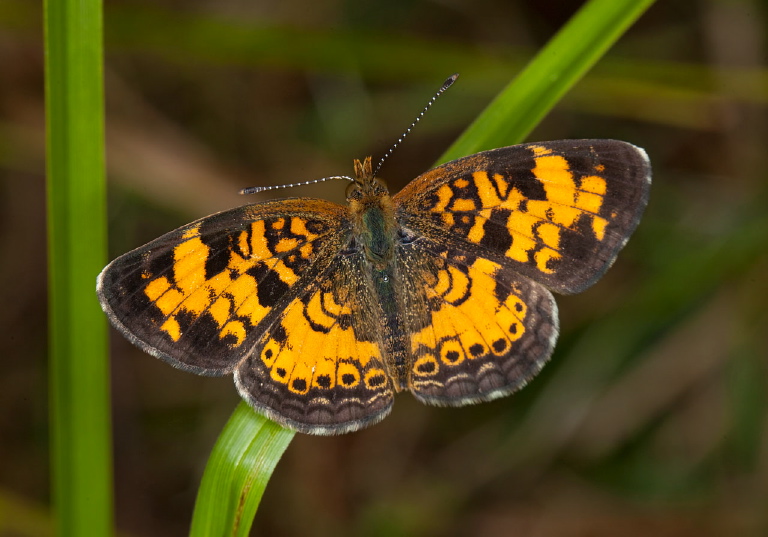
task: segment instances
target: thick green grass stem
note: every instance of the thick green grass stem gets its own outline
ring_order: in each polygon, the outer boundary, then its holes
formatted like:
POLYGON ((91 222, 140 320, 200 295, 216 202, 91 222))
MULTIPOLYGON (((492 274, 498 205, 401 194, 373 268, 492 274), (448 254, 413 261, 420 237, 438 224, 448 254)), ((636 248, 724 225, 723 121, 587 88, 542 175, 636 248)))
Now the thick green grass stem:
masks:
POLYGON ((589 0, 493 101, 446 152, 438 162, 443 162, 491 148, 521 143, 555 105, 607 51, 645 10, 653 4, 654 0, 589 0))
POLYGON ((46 0, 45 7, 48 241, 49 261, 50 378, 50 410, 52 489, 57 535, 76 536, 104 536, 113 534, 112 473, 107 326, 95 295, 95 279, 106 258, 106 210, 104 156, 104 106, 102 72, 102 8, 100 0, 46 0))

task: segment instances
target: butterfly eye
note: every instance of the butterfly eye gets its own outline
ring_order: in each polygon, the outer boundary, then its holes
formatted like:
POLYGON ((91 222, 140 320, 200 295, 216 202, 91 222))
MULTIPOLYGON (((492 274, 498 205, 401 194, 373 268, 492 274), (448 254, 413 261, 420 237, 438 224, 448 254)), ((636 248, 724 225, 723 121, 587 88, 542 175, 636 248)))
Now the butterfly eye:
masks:
POLYGON ((376 177, 374 180, 374 192, 378 194, 383 193, 388 193, 388 187, 386 183, 383 179, 376 177))
POLYGON ((361 192, 360 185, 356 182, 351 182, 346 188, 345 196, 348 201, 353 200, 357 200, 361 199, 362 195, 362 190, 361 192))

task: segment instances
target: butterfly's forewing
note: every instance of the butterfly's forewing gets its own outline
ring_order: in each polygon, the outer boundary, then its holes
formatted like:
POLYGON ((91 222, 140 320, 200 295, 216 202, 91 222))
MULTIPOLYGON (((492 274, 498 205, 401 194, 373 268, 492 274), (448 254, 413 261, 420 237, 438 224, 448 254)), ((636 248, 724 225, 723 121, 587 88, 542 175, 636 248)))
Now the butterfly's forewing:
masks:
POLYGON ((496 261, 561 293, 578 293, 593 284, 609 267, 637 225, 647 203, 650 184, 650 164, 644 151, 628 143, 611 140, 564 140, 514 146, 482 152, 444 164, 418 177, 394 197, 400 223, 415 233, 427 235, 496 261))
POLYGON ((327 268, 333 257, 349 239, 349 226, 346 208, 322 200, 288 199, 237 208, 186 225, 116 259, 103 270, 98 279, 97 291, 102 307, 115 327, 145 351, 178 367, 198 373, 214 375, 232 372, 295 295, 297 289, 303 289, 327 268))

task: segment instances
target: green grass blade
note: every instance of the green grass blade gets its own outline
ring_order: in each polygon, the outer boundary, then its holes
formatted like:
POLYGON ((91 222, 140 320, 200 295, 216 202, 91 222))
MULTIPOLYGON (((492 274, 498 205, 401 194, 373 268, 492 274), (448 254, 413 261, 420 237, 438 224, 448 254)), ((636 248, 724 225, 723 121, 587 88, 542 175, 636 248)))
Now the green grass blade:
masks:
POLYGON ((522 142, 565 93, 585 74, 644 11, 652 4, 654 0, 591 0, 561 29, 545 47, 501 93, 472 124, 441 158, 442 162, 488 149, 522 142))
POLYGON ((45 4, 45 34, 47 131, 47 172, 50 321, 50 391, 53 501, 56 511, 57 534, 71 536, 111 535, 113 526, 109 384, 106 322, 95 297, 95 279, 106 258, 106 208, 104 168, 104 126, 102 66, 102 7, 99 0, 48 0, 45 4))
POLYGON ((247 537, 259 503, 271 474, 295 433, 255 413, 245 402, 241 402, 224 428, 209 458, 197 497, 190 535, 194 537, 230 535, 247 537))

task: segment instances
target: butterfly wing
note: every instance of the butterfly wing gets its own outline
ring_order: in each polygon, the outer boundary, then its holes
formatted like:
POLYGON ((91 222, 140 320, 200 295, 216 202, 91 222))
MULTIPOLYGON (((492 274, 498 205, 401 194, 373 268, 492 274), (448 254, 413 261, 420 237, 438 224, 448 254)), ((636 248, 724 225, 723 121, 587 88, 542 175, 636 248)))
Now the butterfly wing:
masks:
POLYGON ((326 201, 307 199, 289 199, 246 206, 223 212, 186 225, 118 258, 108 265, 98 277, 97 292, 101 305, 115 327, 143 350, 180 368, 201 374, 219 375, 231 372, 275 321, 300 288, 312 281, 327 268, 334 256, 349 239, 347 210, 343 207, 326 201))
POLYGON ((508 394, 524 386, 543 366, 551 355, 558 333, 557 306, 550 292, 543 286, 494 261, 422 237, 399 249, 399 269, 408 284, 404 286, 410 353, 413 358, 408 385, 415 396, 425 403, 444 406, 456 406, 491 400, 508 394))
POLYGON ((637 225, 648 200, 650 181, 650 164, 644 151, 628 143, 611 140, 563 140, 559 141, 520 145, 487 151, 453 161, 438 167, 418 177, 394 197, 399 220, 405 228, 491 259, 560 293, 577 293, 592 285, 610 266, 637 225))
POLYGON ((364 271, 362 253, 345 252, 336 256, 325 272, 304 288, 287 306, 271 329, 260 337, 253 352, 236 370, 235 381, 241 394, 253 406, 274 420, 302 432, 316 434, 336 434, 354 431, 383 419, 390 411, 394 398, 391 377, 382 354, 380 305, 373 302, 364 271))

